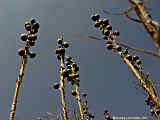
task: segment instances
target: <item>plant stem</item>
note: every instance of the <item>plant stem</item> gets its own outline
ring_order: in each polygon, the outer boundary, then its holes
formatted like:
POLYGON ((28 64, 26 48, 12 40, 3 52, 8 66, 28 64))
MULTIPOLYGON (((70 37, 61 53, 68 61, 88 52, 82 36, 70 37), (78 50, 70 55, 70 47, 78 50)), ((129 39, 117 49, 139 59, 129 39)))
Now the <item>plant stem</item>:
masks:
POLYGON ((22 79, 24 74, 24 70, 26 66, 27 62, 27 51, 26 53, 23 57, 20 69, 19 76, 18 74, 18 79, 16 81, 16 86, 13 99, 12 105, 10 113, 9 120, 14 120, 15 112, 17 103, 17 99, 19 91, 20 86, 22 82, 22 79))
POLYGON ((66 106, 65 96, 64 85, 64 78, 63 74, 64 66, 64 55, 59 56, 61 57, 61 61, 60 70, 60 87, 61 97, 62 107, 64 114, 64 120, 67 120, 68 119, 67 115, 66 106))

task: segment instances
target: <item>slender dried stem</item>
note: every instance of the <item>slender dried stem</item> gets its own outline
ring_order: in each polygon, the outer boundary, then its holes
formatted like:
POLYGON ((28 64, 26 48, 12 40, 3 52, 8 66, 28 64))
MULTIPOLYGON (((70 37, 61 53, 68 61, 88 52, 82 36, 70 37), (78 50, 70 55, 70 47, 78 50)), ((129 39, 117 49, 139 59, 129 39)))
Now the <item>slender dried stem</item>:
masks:
POLYGON ((20 86, 22 82, 22 79, 24 74, 24 70, 26 66, 27 62, 27 52, 24 53, 26 53, 23 57, 21 65, 20 70, 18 77, 16 81, 16 86, 13 99, 12 105, 10 113, 9 120, 14 120, 15 113, 17 102, 18 95, 20 86))
POLYGON ((79 107, 80 112, 81 120, 84 120, 84 115, 82 107, 82 104, 79 91, 79 88, 77 84, 74 85, 77 95, 76 96, 76 97, 79 107))
POLYGON ((159 55, 160 53, 160 24, 157 22, 153 20, 152 19, 144 5, 143 1, 135 0, 128 0, 134 7, 134 9, 139 19, 144 26, 148 33, 151 37, 157 50, 158 50, 159 55))
POLYGON ((62 107, 64 114, 64 120, 67 120, 68 119, 67 115, 66 104, 65 97, 64 84, 64 78, 63 74, 64 66, 64 55, 59 56, 61 57, 61 61, 60 70, 60 87, 61 97, 62 107))
MULTIPOLYGON (((160 99, 159 99, 157 94, 154 88, 154 86, 151 80, 150 83, 150 87, 147 86, 147 85, 139 73, 128 59, 124 56, 123 55, 121 51, 119 52, 118 52, 122 58, 123 58, 125 62, 133 72, 138 79, 140 84, 144 89, 145 91, 146 89, 146 91, 151 97, 159 109, 160 109, 160 99)), ((114 44, 116 45, 117 44, 115 40, 113 40, 114 44)))

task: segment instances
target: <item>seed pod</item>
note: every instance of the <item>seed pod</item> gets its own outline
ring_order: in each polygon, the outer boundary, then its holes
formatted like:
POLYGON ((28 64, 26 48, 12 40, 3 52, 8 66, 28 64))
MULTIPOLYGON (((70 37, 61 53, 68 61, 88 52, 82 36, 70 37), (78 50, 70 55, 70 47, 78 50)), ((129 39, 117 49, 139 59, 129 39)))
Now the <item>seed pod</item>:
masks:
POLYGON ((129 53, 126 57, 129 61, 132 61, 132 57, 129 53))
POLYGON ((126 48, 123 53, 126 55, 129 53, 128 50, 128 48, 126 48))
POLYGON ((117 30, 116 30, 111 34, 118 36, 120 35, 120 32, 117 30))
POLYGON ((106 27, 109 23, 109 20, 105 18, 103 19, 103 23, 106 27))
POLYGON ((139 65, 142 63, 141 60, 137 59, 139 60, 136 60, 136 63, 139 65))
POLYGON ((94 21, 95 21, 99 20, 100 16, 99 14, 94 14, 96 15, 92 15, 90 18, 94 21))
POLYGON ((154 114, 155 113, 154 108, 151 108, 150 111, 151 114, 154 114))
POLYGON ((63 38, 61 36, 59 39, 58 37, 57 43, 61 45, 63 42, 63 38))
POLYGON ((57 56, 58 61, 59 60, 61 60, 61 58, 59 54, 57 56))
POLYGON ((36 34, 38 31, 38 29, 32 29, 31 32, 31 34, 36 34))
POLYGON ((63 48, 59 48, 59 54, 64 55, 65 53, 65 49, 63 48))
POLYGON ((38 22, 36 22, 32 25, 32 29, 38 30, 40 26, 38 22))
POLYGON ((108 110, 104 110, 104 114, 108 113, 108 110))
POLYGON ((71 65, 67 65, 67 69, 71 69, 72 68, 71 65))
POLYGON ((35 45, 35 41, 31 40, 30 39, 29 44, 30 46, 34 46, 35 45))
POLYGON ((60 85, 59 84, 58 82, 54 82, 53 85, 54 88, 57 89, 58 89, 60 85))
POLYGON ((21 40, 26 41, 28 38, 28 34, 24 34, 26 33, 20 35, 21 40))
POLYGON ((29 55, 31 59, 32 58, 35 58, 36 57, 36 53, 32 51, 31 51, 29 55))
POLYGON ((102 31, 103 34, 107 36, 109 36, 110 32, 110 31, 105 29, 105 30, 102 31))
POLYGON ((87 115, 91 118, 94 118, 94 115, 92 114, 87 115))
POLYGON ((107 25, 106 28, 106 29, 110 31, 111 29, 112 31, 112 26, 111 25, 107 25))
POLYGON ((76 91, 72 90, 72 95, 75 96, 77 95, 76 91))
POLYGON ((66 49, 67 48, 69 47, 69 43, 68 42, 64 42, 63 45, 66 49))
POLYGON ((33 17, 30 21, 32 25, 35 23, 36 23, 36 21, 33 17))
POLYGON ((99 28, 101 24, 99 21, 96 21, 94 25, 96 28, 99 28))
POLYGON ((114 47, 113 46, 112 44, 106 44, 106 48, 110 50, 114 47))
POLYGON ((135 61, 139 59, 139 56, 135 56, 137 55, 133 56, 133 61, 135 61))
POLYGON ((71 61, 72 57, 70 56, 65 56, 66 61, 71 61))
POLYGON ((69 69, 65 69, 63 72, 64 77, 68 77, 70 72, 72 71, 69 69))
POLYGON ((109 38, 105 35, 103 35, 102 39, 108 40, 107 39, 109 38))
POLYGON ((76 62, 72 62, 72 67, 75 67, 73 68, 77 67, 77 66, 76 62))
POLYGON ((28 40, 33 40, 34 42, 37 38, 37 35, 35 34, 32 34, 28 35, 28 40))
POLYGON ((77 73, 73 73, 72 76, 74 78, 78 78, 79 76, 79 74, 77 73))
POLYGON ((31 31, 31 23, 29 22, 25 22, 25 28, 27 31, 31 31))
POLYGON ((25 50, 20 48, 18 51, 18 53, 20 56, 24 56, 25 54, 25 50))
POLYGON ((159 116, 160 112, 160 109, 156 108, 156 112, 159 116))
POLYGON ((86 93, 82 93, 82 96, 85 97, 88 95, 86 93))
POLYGON ((74 68, 74 71, 77 72, 79 71, 79 67, 78 66, 74 68))
POLYGON ((122 49, 121 48, 121 46, 117 45, 116 44, 115 48, 119 53, 122 49))

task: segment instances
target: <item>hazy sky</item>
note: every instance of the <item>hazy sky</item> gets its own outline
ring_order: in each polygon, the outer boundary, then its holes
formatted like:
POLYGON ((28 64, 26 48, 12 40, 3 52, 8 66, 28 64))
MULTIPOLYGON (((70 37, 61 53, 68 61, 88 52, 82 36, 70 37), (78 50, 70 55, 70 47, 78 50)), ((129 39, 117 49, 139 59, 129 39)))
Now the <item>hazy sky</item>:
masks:
MULTIPOLYGON (((144 96, 134 88, 133 81, 137 81, 137 80, 129 68, 118 55, 106 49, 103 41, 99 41, 81 38, 72 36, 73 33, 78 33, 101 36, 101 33, 93 27, 93 23, 89 18, 91 14, 100 13, 103 18, 105 17, 109 18, 113 28, 119 29, 121 34, 118 40, 122 42, 139 48, 151 50, 156 52, 151 39, 146 33, 143 26, 137 23, 132 22, 123 16, 118 16, 106 15, 101 12, 102 9, 108 9, 114 11, 122 11, 131 6, 130 5, 127 0, 0 0, 0 34, 1 38, 0 49, 0 56, 1 60, 0 65, 0 73, 1 77, 0 88, 0 107, 0 114, 1 120, 5 120, 8 119, 18 72, 19 70, 21 59, 16 52, 19 48, 24 47, 24 43, 19 38, 19 34, 25 32, 24 27, 24 22, 32 17, 33 17, 40 22, 40 30, 38 34, 38 40, 34 49, 38 56, 34 59, 29 59, 18 98, 18 102, 15 120, 34 120, 38 117, 42 117, 45 120, 44 116, 46 112, 56 113, 60 103, 60 92, 53 89, 51 84, 59 79, 59 64, 56 58, 54 51, 56 48, 56 40, 58 36, 57 33, 62 32, 64 36, 64 40, 68 41, 71 45, 69 49, 67 49, 67 55, 72 55, 80 66, 80 80, 81 78, 80 87, 82 92, 85 91, 88 95, 89 112, 90 111, 95 114, 96 120, 105 118, 102 114, 103 110, 107 109, 112 112, 112 115, 117 116, 144 116, 148 115, 147 109, 149 109, 144 102, 144 96)), ((154 83, 159 83, 159 75, 160 62, 157 58, 138 53, 136 54, 141 56, 143 63, 143 67, 146 72, 149 72, 154 83)), ((150 2, 146 3, 152 16, 152 18, 160 22, 159 9, 160 1, 158 0, 150 0, 150 2)), ((68 89, 67 96, 71 93, 71 89, 68 89)), ((72 96, 68 102, 75 100, 72 96)), ((135 17, 133 12, 131 12, 131 16, 135 17)))

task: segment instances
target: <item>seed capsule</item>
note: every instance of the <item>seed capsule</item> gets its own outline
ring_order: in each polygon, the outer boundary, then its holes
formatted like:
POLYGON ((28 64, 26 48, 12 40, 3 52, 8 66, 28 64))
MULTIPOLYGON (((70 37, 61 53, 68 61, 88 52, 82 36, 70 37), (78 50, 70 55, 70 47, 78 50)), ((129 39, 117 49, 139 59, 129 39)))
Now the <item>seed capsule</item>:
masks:
POLYGON ((69 43, 68 42, 64 42, 63 45, 66 49, 67 48, 69 47, 69 43))
POLYGON ((57 43, 61 45, 63 42, 63 38, 59 37, 61 38, 58 38, 57 43))
POLYGON ((116 30, 111 34, 118 36, 120 35, 120 32, 117 30, 116 30))
POLYGON ((31 40, 30 39, 29 44, 30 46, 34 46, 35 45, 35 41, 31 40))
POLYGON ((39 23, 35 22, 32 26, 32 29, 38 30, 40 26, 39 23))
POLYGON ((32 51, 31 51, 29 55, 31 59, 32 58, 35 58, 36 57, 36 53, 32 51))
POLYGON ((87 115, 91 118, 94 118, 94 115, 92 114, 87 115))
POLYGON ((25 54, 25 50, 20 48, 18 51, 18 53, 20 56, 24 56, 25 54))
POLYGON ((141 60, 137 59, 139 60, 136 60, 136 63, 139 65, 142 63, 141 60))
POLYGON ((102 39, 108 40, 107 39, 109 38, 105 35, 103 35, 102 39))
POLYGON ((112 26, 111 25, 107 25, 106 28, 108 30, 112 30, 112 26))
POLYGON ((21 34, 20 36, 21 40, 26 41, 28 38, 28 34, 21 34))
POLYGON ((35 41, 37 39, 37 35, 35 34, 30 34, 29 36, 28 34, 28 39, 31 40, 35 41))
POLYGON ((72 62, 72 67, 77 67, 77 66, 76 62, 72 62))
POLYGON ((109 24, 109 20, 105 18, 103 19, 103 23, 105 26, 109 24))
POLYGON ((77 72, 79 71, 79 67, 78 66, 74 68, 74 71, 77 72))
POLYGON ((82 93, 82 96, 85 97, 88 95, 86 93, 82 93))
POLYGON ((59 83, 58 82, 54 82, 56 83, 53 83, 53 87, 56 89, 60 88, 59 87, 59 83))
POLYGON ((106 48, 110 50, 114 47, 113 46, 112 44, 106 44, 106 48))
POLYGON ((35 23, 36 23, 36 21, 33 17, 30 21, 32 25, 35 23))
POLYGON ((27 31, 31 31, 31 23, 29 22, 25 22, 25 28, 27 31))
POLYGON ((96 28, 99 28, 101 24, 99 21, 96 21, 94 25, 96 28))
POLYGON ((91 18, 94 22, 95 21, 99 20, 100 16, 99 14, 94 14, 96 15, 92 15, 91 18))
POLYGON ((75 96, 77 95, 76 91, 72 90, 72 95, 75 96))
POLYGON ((67 61, 71 61, 72 57, 70 56, 65 56, 66 60, 67 61))
POLYGON ((132 57, 129 53, 126 57, 128 60, 132 61, 132 57))
POLYGON ((105 29, 105 30, 102 31, 103 34, 107 36, 109 36, 110 32, 110 31, 105 29))
POLYGON ((133 60, 135 61, 139 59, 139 56, 133 56, 133 60))
POLYGON ((108 110, 104 110, 104 114, 108 113, 108 110))
POLYGON ((116 44, 115 48, 119 53, 122 49, 121 48, 121 46, 117 45, 116 44))

